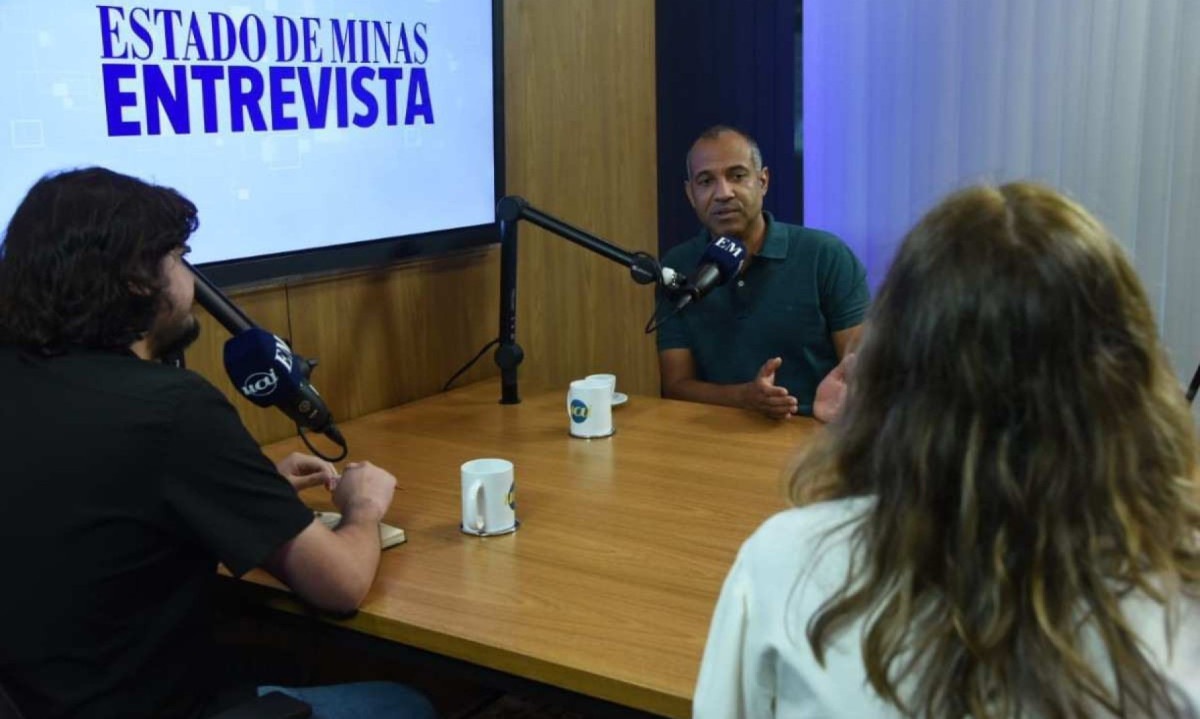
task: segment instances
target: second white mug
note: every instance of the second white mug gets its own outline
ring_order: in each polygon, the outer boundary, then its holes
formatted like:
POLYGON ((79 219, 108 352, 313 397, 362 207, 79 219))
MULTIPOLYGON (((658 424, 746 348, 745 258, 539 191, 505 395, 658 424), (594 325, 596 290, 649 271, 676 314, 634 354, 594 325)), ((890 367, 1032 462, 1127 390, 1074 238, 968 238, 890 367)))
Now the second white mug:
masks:
POLYGON ((599 374, 591 374, 584 378, 587 380, 596 380, 606 382, 614 394, 615 395, 616 382, 617 378, 615 374, 607 373, 603 373, 599 374))
POLYGON ((612 384, 606 380, 588 379, 579 379, 571 382, 567 397, 567 409, 569 421, 569 431, 572 436, 583 438, 597 438, 610 436, 614 431, 612 419, 612 401, 613 395, 612 384))

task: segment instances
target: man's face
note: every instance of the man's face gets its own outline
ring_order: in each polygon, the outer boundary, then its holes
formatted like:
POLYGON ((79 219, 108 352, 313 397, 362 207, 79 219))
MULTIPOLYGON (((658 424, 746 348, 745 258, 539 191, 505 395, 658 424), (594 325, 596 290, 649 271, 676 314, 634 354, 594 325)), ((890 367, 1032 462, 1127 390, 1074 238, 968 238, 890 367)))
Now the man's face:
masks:
POLYGON ((163 305, 148 335, 151 354, 156 358, 161 358, 167 354, 182 351, 196 340, 199 334, 199 324, 192 310, 194 298, 194 276, 182 260, 189 248, 183 246, 173 250, 161 260, 160 269, 166 284, 163 294, 163 305))
POLYGON ((744 240, 747 230, 761 219, 762 201, 767 190, 769 175, 767 168, 755 169, 750 145, 742 136, 731 132, 723 132, 714 139, 700 139, 692 147, 689 160, 690 178, 686 183, 686 193, 700 220, 713 236, 732 236, 744 240))

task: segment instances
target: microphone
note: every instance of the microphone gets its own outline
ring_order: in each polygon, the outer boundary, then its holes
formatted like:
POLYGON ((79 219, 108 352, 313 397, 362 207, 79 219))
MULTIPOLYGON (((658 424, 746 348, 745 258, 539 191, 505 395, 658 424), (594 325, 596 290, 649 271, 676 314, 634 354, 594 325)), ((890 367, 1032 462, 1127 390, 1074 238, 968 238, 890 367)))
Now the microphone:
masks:
POLYGON ((242 395, 260 407, 276 406, 300 426, 321 433, 345 448, 345 440, 332 420, 331 414, 324 401, 309 381, 312 367, 317 363, 294 354, 284 340, 265 330, 252 326, 228 339, 224 346, 224 364, 229 377, 242 395))
POLYGON ((691 303, 701 299, 717 286, 723 285, 740 272, 746 263, 747 255, 745 245, 735 238, 723 236, 717 238, 706 247, 698 265, 695 282, 684 288, 685 294, 676 302, 675 311, 678 312, 691 303))

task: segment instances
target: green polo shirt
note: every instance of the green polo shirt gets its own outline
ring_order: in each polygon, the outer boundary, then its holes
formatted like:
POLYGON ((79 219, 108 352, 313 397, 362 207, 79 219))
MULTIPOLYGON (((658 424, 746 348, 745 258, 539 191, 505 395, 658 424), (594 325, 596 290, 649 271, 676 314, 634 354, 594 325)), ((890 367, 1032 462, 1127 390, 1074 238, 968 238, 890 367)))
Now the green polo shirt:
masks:
MULTIPOLYGON (((658 351, 680 348, 691 349, 700 380, 720 384, 737 384, 752 380, 765 361, 778 355, 783 360, 775 382, 797 398, 801 414, 811 414, 814 394, 821 379, 839 363, 831 334, 862 323, 870 299, 863 265, 840 239, 829 233, 775 221, 766 212, 767 230, 761 252, 755 256, 744 274, 719 287, 666 322, 657 330, 658 351)), ((691 276, 712 236, 706 231, 669 250, 661 264, 691 276)), ((660 298, 660 316, 670 311, 660 298)))

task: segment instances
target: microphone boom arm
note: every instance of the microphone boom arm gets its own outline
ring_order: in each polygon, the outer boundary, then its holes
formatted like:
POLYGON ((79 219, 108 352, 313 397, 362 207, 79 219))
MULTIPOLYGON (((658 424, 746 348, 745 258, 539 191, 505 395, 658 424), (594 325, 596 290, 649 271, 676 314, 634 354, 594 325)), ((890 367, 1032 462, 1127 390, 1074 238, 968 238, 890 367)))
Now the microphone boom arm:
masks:
POLYGON ((609 242, 571 225, 530 205, 524 198, 513 196, 506 196, 498 202, 497 216, 502 223, 511 223, 524 219, 550 232, 630 269, 632 279, 639 284, 650 284, 659 280, 661 269, 657 261, 651 256, 645 253, 631 253, 609 242))
POLYGON ((250 318, 215 286, 212 282, 190 263, 184 260, 184 265, 194 274, 196 301, 210 313, 232 336, 256 326, 250 318))
POLYGON ((520 402, 517 377, 517 369, 524 357, 524 352, 516 341, 516 309, 518 221, 526 220, 556 235, 628 268, 632 278, 637 284, 649 284, 662 281, 663 269, 657 259, 644 252, 630 252, 569 224, 530 205, 525 199, 517 196, 506 196, 499 200, 496 213, 501 243, 501 275, 499 331, 499 346, 494 355, 494 360, 501 371, 501 404, 516 404, 520 402))

